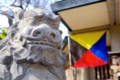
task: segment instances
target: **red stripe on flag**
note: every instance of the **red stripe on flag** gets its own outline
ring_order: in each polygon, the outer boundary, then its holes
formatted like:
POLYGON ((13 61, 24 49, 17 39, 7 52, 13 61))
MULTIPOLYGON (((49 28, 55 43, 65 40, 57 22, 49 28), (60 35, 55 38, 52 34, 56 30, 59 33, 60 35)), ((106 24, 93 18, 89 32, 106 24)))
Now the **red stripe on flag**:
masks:
POLYGON ((77 61, 76 62, 76 63, 71 66, 74 67, 92 67, 101 66, 106 64, 108 63, 94 55, 90 50, 87 50, 81 58, 77 61))

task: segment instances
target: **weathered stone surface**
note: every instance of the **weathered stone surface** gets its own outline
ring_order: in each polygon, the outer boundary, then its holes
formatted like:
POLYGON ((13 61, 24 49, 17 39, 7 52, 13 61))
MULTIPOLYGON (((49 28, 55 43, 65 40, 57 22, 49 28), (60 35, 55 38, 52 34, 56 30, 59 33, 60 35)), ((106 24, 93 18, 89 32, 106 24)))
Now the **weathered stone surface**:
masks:
POLYGON ((61 35, 58 28, 60 20, 59 16, 54 15, 44 10, 40 9, 36 9, 29 11, 25 11, 19 10, 19 11, 15 13, 15 16, 17 23, 12 26, 8 31, 8 35, 6 38, 0 46, 1 50, 0 51, 0 62, 3 67, 2 68, 3 71, 0 70, 4 76, 0 77, 4 80, 66 80, 65 73, 63 65, 65 64, 65 57, 62 53, 62 51, 60 45, 60 44, 62 40, 61 35))

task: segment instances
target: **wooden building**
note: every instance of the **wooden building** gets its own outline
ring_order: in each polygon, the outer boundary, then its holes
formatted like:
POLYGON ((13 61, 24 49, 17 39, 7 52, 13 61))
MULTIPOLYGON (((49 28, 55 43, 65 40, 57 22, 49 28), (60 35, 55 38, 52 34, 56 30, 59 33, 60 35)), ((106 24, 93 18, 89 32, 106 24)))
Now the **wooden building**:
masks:
MULTIPOLYGON (((120 0, 64 0, 51 4, 52 10, 61 17, 62 21, 68 29, 70 34, 74 34, 81 33, 81 34, 87 32, 103 30, 107 30, 107 41, 106 39, 108 51, 109 57, 109 64, 104 66, 93 68, 86 68, 74 69, 70 67, 66 70, 67 78, 67 80, 116 80, 120 75, 119 76, 120 68, 120 47, 120 0)), ((64 48, 65 52, 68 53, 69 53, 69 49, 68 48, 64 48)))

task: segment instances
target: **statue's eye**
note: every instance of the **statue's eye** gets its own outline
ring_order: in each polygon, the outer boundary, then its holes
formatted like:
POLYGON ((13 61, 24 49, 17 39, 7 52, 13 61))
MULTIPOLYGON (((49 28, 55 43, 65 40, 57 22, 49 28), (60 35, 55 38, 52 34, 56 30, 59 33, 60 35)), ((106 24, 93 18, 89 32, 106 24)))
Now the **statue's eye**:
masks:
POLYGON ((54 38, 56 37, 55 33, 53 32, 52 31, 50 35, 54 38))
POLYGON ((33 37, 40 36, 41 35, 41 31, 35 30, 32 35, 35 36, 33 37))
POLYGON ((63 33, 60 29, 59 31, 61 35, 63 33))
POLYGON ((36 34, 41 34, 41 32, 39 31, 37 31, 36 34))

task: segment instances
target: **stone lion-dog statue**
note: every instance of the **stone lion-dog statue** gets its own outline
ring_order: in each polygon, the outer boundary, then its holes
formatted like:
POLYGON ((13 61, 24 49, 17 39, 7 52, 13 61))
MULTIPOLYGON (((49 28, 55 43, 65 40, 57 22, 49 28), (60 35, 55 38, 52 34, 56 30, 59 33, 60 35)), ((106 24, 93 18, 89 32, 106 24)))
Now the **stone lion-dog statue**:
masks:
POLYGON ((66 80, 65 72, 64 68, 65 60, 65 56, 66 55, 62 54, 62 50, 60 45, 62 40, 61 35, 59 29, 60 17, 49 12, 45 10, 41 9, 33 9, 35 10, 23 11, 25 10, 20 10, 16 12, 15 13, 15 17, 16 23, 8 29, 7 37, 1 41, 0 46, 0 68, 1 66, 0 74, 1 72, 0 80, 66 80))

